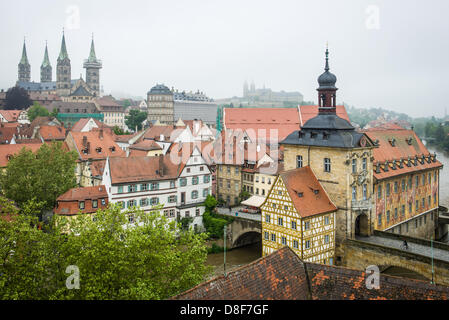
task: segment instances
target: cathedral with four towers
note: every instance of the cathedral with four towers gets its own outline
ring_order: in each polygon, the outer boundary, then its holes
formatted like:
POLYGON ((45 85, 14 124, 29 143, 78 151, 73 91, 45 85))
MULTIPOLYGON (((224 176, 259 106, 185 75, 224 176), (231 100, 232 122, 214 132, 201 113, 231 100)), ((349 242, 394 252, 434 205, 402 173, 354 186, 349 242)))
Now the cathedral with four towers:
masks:
POLYGON ((23 45, 22 56, 18 66, 18 78, 17 85, 29 91, 33 91, 58 95, 67 101, 87 101, 100 96, 100 70, 102 67, 102 62, 96 57, 93 37, 92 39, 89 57, 84 60, 83 66, 86 71, 85 81, 81 75, 79 79, 71 79, 71 64, 66 45, 65 36, 63 32, 61 47, 56 66, 56 81, 53 81, 52 74, 52 67, 49 58, 47 44, 45 48, 44 58, 40 68, 40 82, 31 82, 31 66, 28 60, 25 41, 23 45))

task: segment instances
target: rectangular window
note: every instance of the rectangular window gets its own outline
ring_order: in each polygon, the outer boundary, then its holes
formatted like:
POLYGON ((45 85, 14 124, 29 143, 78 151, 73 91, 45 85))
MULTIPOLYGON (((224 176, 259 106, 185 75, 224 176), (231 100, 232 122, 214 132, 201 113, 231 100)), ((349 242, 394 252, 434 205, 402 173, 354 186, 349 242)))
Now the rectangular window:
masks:
POLYGON ((401 187, 403 193, 405 190, 405 181, 403 178, 401 181, 401 187))
POLYGON ((197 177, 192 177, 192 185, 197 185, 199 182, 199 178, 197 177))
POLYGON ((415 184, 417 188, 419 185, 419 176, 417 176, 419 175, 415 176, 415 184))
POLYGON ((299 244, 297 240, 293 240, 293 246, 296 250, 297 248, 298 250, 299 244))
POLYGON ((271 234, 271 241, 276 242, 276 234, 271 234))
POLYGON ((422 198, 421 204, 421 208, 424 209, 425 207, 425 198, 422 198))
POLYGON ((203 197, 207 197, 209 194, 209 188, 205 188, 207 189, 203 189, 203 197))
POLYGON ((390 183, 387 183, 386 186, 386 195, 387 197, 390 196, 390 183))
POLYGON ((282 244, 285 245, 287 244, 287 241, 285 237, 282 237, 281 240, 282 244))
POLYGON ((239 167, 235 167, 235 174, 239 174, 239 167))
POLYGON ((353 186, 352 189, 352 200, 355 201, 357 200, 357 190, 356 186, 353 186))
POLYGON ((278 225, 283 226, 283 218, 278 218, 278 225))
POLYGON ((326 216, 324 219, 324 223, 325 225, 329 225, 330 221, 329 216, 326 216))
POLYGON ((330 158, 324 158, 324 171, 327 172, 331 172, 331 162, 330 158))
POLYGON ((173 203, 176 202, 177 198, 176 195, 172 195, 168 197, 168 201, 169 203, 173 203))
POLYGON ((128 192, 136 192, 137 190, 137 185, 135 184, 131 185, 129 185, 128 188, 128 192))
POLYGON ((378 226, 381 226, 382 222, 382 216, 380 213, 378 216, 378 226))
POLYGON ((382 197, 382 187, 380 184, 378 187, 378 191, 377 194, 378 192, 377 196, 378 194, 378 199, 381 199, 382 197))
POLYGON ((310 230, 310 222, 305 222, 304 225, 304 229, 305 231, 310 230))
POLYGON ((357 159, 352 159, 352 173, 355 173, 353 174, 357 173, 357 159))
POLYGON ((367 186, 365 183, 363 186, 363 200, 367 200, 367 186))
POLYGON ((147 191, 148 189, 148 184, 141 184, 141 189, 139 190, 143 191, 147 191))
POLYGON ((324 240, 325 244, 329 244, 330 240, 330 239, 329 235, 325 235, 325 236, 324 240))
POLYGON ((270 215, 267 214, 265 217, 265 221, 268 223, 270 223, 270 215))
POLYGON ((390 221, 390 212, 388 209, 386 215, 386 219, 387 225, 390 221))
POLYGON ((187 185, 187 179, 185 178, 181 178, 180 181, 180 186, 182 187, 187 185))
POLYGON ((396 180, 394 183, 394 193, 398 193, 398 183, 396 180))
POLYGON ((170 188, 175 188, 175 181, 170 181, 170 188))
POLYGON ((367 158, 363 158, 362 161, 362 170, 366 171, 367 169, 367 158))
POLYGON ((123 193, 123 186, 118 186, 118 193, 123 193))
POLYGON ((297 226, 296 221, 292 221, 291 224, 292 229, 295 229, 296 231, 297 226))
POLYGON ((405 215, 405 205, 402 205, 401 208, 401 216, 404 217, 405 215))
POLYGON ((98 200, 92 200, 92 206, 93 208, 97 208, 98 206, 98 200))
POLYGON ((416 208, 415 209, 417 213, 419 210, 419 200, 417 200, 415 202, 416 208))
POLYGON ((298 155, 297 158, 297 168, 302 168, 303 166, 303 157, 300 155, 298 155))
POLYGON ((305 243, 305 249, 310 249, 311 245, 310 240, 306 240, 305 243))
POLYGON ((83 210, 85 207, 85 202, 84 201, 80 201, 79 204, 79 209, 83 210))
POLYGON ((394 218, 397 219, 398 217, 398 210, 396 207, 394 210, 394 218))
POLYGON ((264 238, 265 240, 269 240, 269 233, 268 232, 264 232, 264 238))

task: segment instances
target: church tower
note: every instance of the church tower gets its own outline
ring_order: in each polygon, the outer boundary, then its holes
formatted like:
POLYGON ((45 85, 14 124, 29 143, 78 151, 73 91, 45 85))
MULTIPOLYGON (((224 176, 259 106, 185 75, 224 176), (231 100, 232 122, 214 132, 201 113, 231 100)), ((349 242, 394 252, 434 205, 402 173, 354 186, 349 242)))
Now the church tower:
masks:
POLYGON ((248 82, 245 80, 243 88, 243 96, 244 98, 248 97, 248 89, 249 91, 248 86, 248 82))
POLYGON ((65 37, 64 32, 63 35, 60 53, 57 60, 57 80, 56 78, 57 86, 57 94, 61 96, 68 96, 71 91, 71 65, 66 48, 65 37))
POLYGON ((46 44, 44 56, 44 59, 41 66, 41 83, 47 82, 51 82, 52 80, 52 69, 49 58, 47 44, 46 44))
POLYGON ((102 64, 101 60, 97 59, 96 57, 94 45, 94 40, 92 36, 92 39, 89 57, 84 62, 84 67, 86 70, 86 82, 89 87, 96 96, 100 96, 100 69, 102 68, 102 64))
POLYGON ((18 65, 18 81, 21 82, 30 82, 31 78, 30 75, 31 69, 30 65, 28 61, 26 49, 25 40, 24 41, 23 46, 22 57, 18 65))

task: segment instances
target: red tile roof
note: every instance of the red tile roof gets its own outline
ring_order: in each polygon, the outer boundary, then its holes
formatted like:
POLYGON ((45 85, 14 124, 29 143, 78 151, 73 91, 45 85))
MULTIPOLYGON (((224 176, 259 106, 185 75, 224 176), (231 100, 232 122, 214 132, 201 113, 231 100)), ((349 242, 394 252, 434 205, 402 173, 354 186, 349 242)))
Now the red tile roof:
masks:
MULTIPOLYGON (((123 157, 127 155, 117 144, 113 139, 112 135, 105 131, 95 129, 89 132, 69 132, 68 136, 66 141, 74 140, 76 146, 75 150, 78 152, 79 156, 82 160, 95 159, 105 159, 108 157, 123 157), (101 138, 101 132, 103 132, 103 136, 101 138)), ((69 141, 67 145, 70 145, 69 141)))
POLYGON ((0 144, 5 144, 3 143, 9 144, 11 141, 14 135, 17 135, 17 126, 10 126, 4 125, 3 123, 1 124, 0 125, 0 144))
POLYGON ((364 130, 365 134, 373 141, 378 143, 378 148, 373 148, 374 158, 374 177, 377 179, 384 179, 416 171, 441 167, 443 165, 437 160, 433 161, 434 157, 427 149, 413 130, 401 129, 394 130, 374 129, 364 130), (412 161, 411 167, 407 166, 409 156, 412 161), (403 161, 402 168, 398 167, 401 159, 403 161), (388 171, 385 171, 385 165, 388 160, 388 171), (417 156, 419 160, 415 166, 414 160, 417 156), (425 156, 424 163, 421 163, 422 156, 425 156), (376 168, 379 163, 380 169, 377 173, 376 168), (396 169, 394 169, 394 159, 396 162, 396 169))
POLYGON ((23 110, 0 110, 0 114, 9 122, 17 122, 18 118, 19 118, 20 114, 23 110))
POLYGON ((222 276, 217 277, 171 298, 175 300, 331 300, 373 300, 377 299, 388 300, 447 300, 449 296, 449 287, 440 285, 430 285, 428 282, 380 274, 380 289, 370 290, 365 286, 366 274, 362 271, 340 267, 303 262, 288 246, 273 253, 228 273, 226 277, 222 276))
POLYGON ((104 169, 106 161, 107 160, 98 160, 96 161, 92 161, 89 166, 90 168, 91 173, 93 177, 101 177, 103 174, 104 169))
POLYGON ((35 144, 4 144, 0 145, 0 167, 6 167, 9 161, 10 157, 16 154, 17 154, 24 148, 31 150, 32 152, 36 152, 40 147, 42 143, 37 144, 33 143, 35 144))
POLYGON ((145 151, 162 150, 163 150, 163 148, 153 140, 144 140, 140 142, 130 146, 129 148, 132 149, 145 151))
POLYGON ((146 157, 109 158, 109 166, 112 184, 121 183, 148 181, 158 180, 177 179, 181 165, 173 163, 169 155, 164 156, 146 157), (163 168, 163 175, 159 174, 163 168))
POLYGON ((101 186, 74 188, 69 190, 65 193, 57 198, 57 206, 54 210, 54 213, 60 215, 75 215, 81 213, 91 213, 95 212, 99 209, 103 209, 107 207, 108 203, 108 195, 105 186, 101 185, 101 186), (97 204, 97 208, 92 208, 92 201, 88 200, 98 200, 97 204), (84 209, 79 209, 79 201, 84 201, 85 205, 84 209), (103 206, 100 199, 105 199, 105 203, 103 206))
POLYGON ((147 129, 145 133, 141 139, 150 139, 159 141, 160 140, 160 136, 163 135, 164 137, 164 141, 169 141, 172 131, 176 129, 175 127, 171 125, 166 125, 168 126, 154 126, 150 128, 147 129))
POLYGON ((279 178, 282 179, 288 191, 290 197, 297 211, 302 218, 314 215, 332 212, 337 210, 337 208, 332 202, 314 174, 309 165, 305 167, 282 172, 281 171, 279 178))
POLYGON ((60 126, 54 126, 44 125, 39 128, 39 133, 42 138, 46 141, 59 140, 65 140, 66 134, 66 130, 64 127, 60 126))
MULTIPOLYGON (((297 108, 224 108, 224 121, 225 129, 237 129, 246 130, 252 140, 260 139, 267 141, 273 140, 278 141, 284 140, 288 135, 297 130, 309 120, 318 114, 318 106, 301 106, 297 108), (277 135, 270 133, 270 130, 277 130, 277 135), (258 130, 265 130, 265 135, 263 132, 258 130)), ((350 121, 344 106, 337 106, 337 116, 350 121)))
POLYGON ((95 122, 99 129, 100 128, 110 128, 110 127, 103 123, 95 119, 91 118, 82 118, 71 127, 70 130, 76 132, 81 132, 81 131, 86 125, 89 121, 91 119, 95 122))

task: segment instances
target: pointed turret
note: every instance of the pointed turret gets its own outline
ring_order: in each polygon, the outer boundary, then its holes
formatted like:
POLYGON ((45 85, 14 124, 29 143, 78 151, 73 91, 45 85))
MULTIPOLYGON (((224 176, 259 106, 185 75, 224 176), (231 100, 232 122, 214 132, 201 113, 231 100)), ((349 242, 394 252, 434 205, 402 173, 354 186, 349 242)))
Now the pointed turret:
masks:
POLYGON ((47 43, 46 44, 44 56, 44 58, 41 67, 41 82, 51 82, 52 80, 52 69, 49 58, 48 54, 48 50, 47 43))
POLYGON ((97 59, 95 51, 94 40, 92 35, 91 45, 89 57, 84 62, 84 67, 86 70, 86 82, 89 88, 93 91, 96 96, 100 96, 100 69, 102 68, 102 64, 101 60, 97 59))
POLYGON ((30 76, 30 65, 27 56, 25 40, 24 41, 23 46, 22 55, 21 59, 18 65, 18 78, 19 82, 30 82, 31 77, 30 76))
POLYGON ((65 59, 69 59, 67 51, 65 39, 65 35, 63 31, 63 36, 62 40, 60 53, 58 57, 58 61, 61 61, 65 59))
POLYGON ((61 96, 66 96, 70 95, 71 91, 71 63, 67 51, 64 31, 63 34, 61 46, 61 49, 57 61, 57 94, 61 96))

